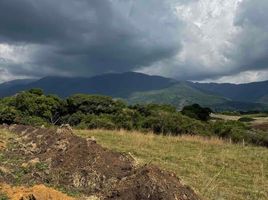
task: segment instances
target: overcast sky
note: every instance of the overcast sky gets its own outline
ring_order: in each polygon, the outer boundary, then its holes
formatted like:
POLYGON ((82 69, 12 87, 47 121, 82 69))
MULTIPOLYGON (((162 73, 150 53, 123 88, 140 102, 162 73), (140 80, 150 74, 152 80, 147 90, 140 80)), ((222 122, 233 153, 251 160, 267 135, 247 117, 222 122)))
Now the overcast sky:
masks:
POLYGON ((92 76, 96 74, 111 72, 140 71, 149 74, 155 74, 182 80, 213 81, 222 82, 233 82, 237 83, 268 80, 268 0, 262 0, 0 0, 0 82, 18 78, 41 77, 53 75, 70 76, 92 76))

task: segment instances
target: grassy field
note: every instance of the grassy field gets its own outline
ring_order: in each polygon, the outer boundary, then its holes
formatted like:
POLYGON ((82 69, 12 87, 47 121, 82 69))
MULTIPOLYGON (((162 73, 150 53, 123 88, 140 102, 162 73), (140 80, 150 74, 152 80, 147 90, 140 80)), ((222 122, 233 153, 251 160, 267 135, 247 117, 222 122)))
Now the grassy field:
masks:
POLYGON ((101 130, 89 131, 76 130, 77 134, 84 137, 95 137, 98 143, 108 148, 121 152, 129 153, 134 156, 139 164, 151 163, 160 166, 165 169, 173 171, 181 178, 183 182, 192 187, 205 199, 222 200, 268 200, 268 149, 259 147, 244 147, 240 145, 233 145, 216 138, 208 140, 200 137, 185 136, 179 137, 158 136, 151 134, 145 135, 137 132, 113 131, 105 131, 101 130))
POLYGON ((222 119, 225 120, 231 120, 236 121, 240 119, 241 118, 251 118, 255 120, 250 123, 255 124, 259 124, 268 123, 268 118, 267 114, 263 113, 263 114, 261 113, 259 114, 255 114, 239 115, 232 115, 216 114, 211 114, 211 117, 216 118, 222 119))

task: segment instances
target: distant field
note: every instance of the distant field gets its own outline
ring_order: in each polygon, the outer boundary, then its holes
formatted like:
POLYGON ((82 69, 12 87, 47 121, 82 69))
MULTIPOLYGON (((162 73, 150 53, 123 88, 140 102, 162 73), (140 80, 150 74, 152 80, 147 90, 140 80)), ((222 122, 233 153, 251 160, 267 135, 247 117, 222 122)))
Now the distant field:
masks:
POLYGON ((268 115, 266 114, 255 114, 239 115, 232 115, 218 114, 213 114, 215 113, 211 114, 211 117, 216 118, 222 119, 225 120, 234 120, 236 121, 243 117, 244 118, 251 118, 255 120, 250 123, 257 124, 268 123, 268 115))
POLYGON ((231 115, 217 114, 212 113, 210 116, 213 118, 216 118, 226 120, 232 120, 237 121, 240 117, 241 119, 241 116, 231 115))
POLYGON ((108 148, 121 152, 129 153, 134 156, 139 164, 152 163, 174 172, 187 184, 193 188, 206 199, 225 200, 268 200, 268 149, 259 147, 246 147, 230 144, 216 138, 208 140, 201 137, 191 136, 176 137, 158 136, 150 134, 146 135, 136 132, 134 133, 122 131, 118 132, 114 131, 101 131, 103 130, 88 131, 76 130, 77 134, 84 137, 95 137, 98 143, 108 148))

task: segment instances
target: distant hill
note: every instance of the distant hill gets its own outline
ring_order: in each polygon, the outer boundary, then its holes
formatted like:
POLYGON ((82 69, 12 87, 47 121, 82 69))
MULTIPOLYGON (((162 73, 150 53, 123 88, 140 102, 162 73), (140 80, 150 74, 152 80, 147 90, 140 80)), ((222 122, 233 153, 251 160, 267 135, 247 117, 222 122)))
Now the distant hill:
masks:
POLYGON ((217 110, 261 110, 268 109, 268 81, 245 84, 227 84, 205 83, 182 82, 159 76, 152 76, 140 73, 131 72, 121 73, 122 74, 117 73, 105 74, 87 78, 83 77, 46 77, 38 80, 32 79, 16 80, 0 84, 0 97, 3 97, 13 95, 21 91, 33 88, 42 88, 46 94, 55 94, 61 97, 67 97, 74 94, 80 93, 106 95, 116 98, 124 99, 130 103, 152 103, 171 104, 175 106, 179 109, 186 105, 197 103, 203 106, 207 106, 217 110))
POLYGON ((88 78, 77 77, 73 78, 63 77, 46 77, 28 84, 16 85, 11 86, 7 90, 4 86, 1 90, 1 84, 0 87, 0 96, 2 97, 14 94, 22 90, 25 90, 33 88, 41 88, 46 92, 44 93, 56 94, 62 97, 66 97, 77 93, 94 94, 107 95, 115 97, 125 98, 134 92, 143 91, 148 91, 158 89, 162 89, 171 86, 175 81, 171 79, 158 76, 151 76, 140 73, 130 72, 119 74, 105 74, 88 78))
POLYGON ((33 82, 37 80, 35 79, 19 79, 17 80, 16 80, 5 82, 1 84, 0 85, 0 97, 8 96, 12 95, 18 91, 20 91, 24 89, 24 87, 33 82))
POLYGON ((264 99, 267 99, 268 95, 268 81, 264 81, 262 82, 256 82, 244 84, 230 84, 226 83, 222 84, 212 83, 190 83, 192 87, 194 87, 203 91, 210 92, 230 99, 234 101, 251 102, 257 102, 264 103, 264 99))
POLYGON ((205 92, 199 90, 192 87, 186 82, 179 82, 170 87, 164 89, 158 90, 154 90, 146 92, 140 92, 134 93, 128 98, 128 102, 133 103, 151 103, 166 104, 170 104, 175 106, 179 109, 180 109, 186 105, 197 103, 203 106, 211 106, 217 104, 221 104, 225 103, 229 100, 225 98, 220 96, 209 94, 205 92))

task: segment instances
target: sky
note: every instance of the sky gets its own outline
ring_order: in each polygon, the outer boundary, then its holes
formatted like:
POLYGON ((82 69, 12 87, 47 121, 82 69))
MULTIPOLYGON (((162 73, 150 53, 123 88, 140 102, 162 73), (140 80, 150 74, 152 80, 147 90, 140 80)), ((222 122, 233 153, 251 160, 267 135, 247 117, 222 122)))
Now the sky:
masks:
POLYGON ((189 80, 205 82, 224 82, 241 83, 268 80, 268 0, 262 0, 111 0, 0 0, 0 82, 16 79, 27 78, 37 78, 47 76, 92 76, 104 73, 118 73, 130 71, 135 71, 153 75, 159 75, 180 80, 189 80))

